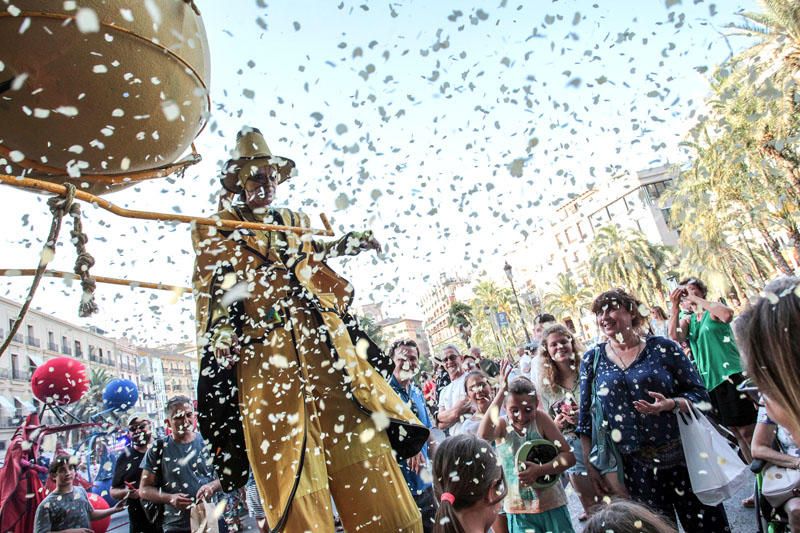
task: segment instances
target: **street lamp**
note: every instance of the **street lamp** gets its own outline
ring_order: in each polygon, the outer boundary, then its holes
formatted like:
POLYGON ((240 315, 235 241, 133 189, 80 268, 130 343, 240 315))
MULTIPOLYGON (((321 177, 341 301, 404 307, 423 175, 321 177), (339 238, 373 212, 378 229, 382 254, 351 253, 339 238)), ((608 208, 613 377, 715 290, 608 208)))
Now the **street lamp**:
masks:
POLYGON ((506 260, 504 267, 504 271, 511 285, 512 290, 518 310, 523 329, 528 343, 532 342, 531 338, 526 326, 522 310, 517 293, 514 285, 513 278, 512 268, 510 264, 506 260))

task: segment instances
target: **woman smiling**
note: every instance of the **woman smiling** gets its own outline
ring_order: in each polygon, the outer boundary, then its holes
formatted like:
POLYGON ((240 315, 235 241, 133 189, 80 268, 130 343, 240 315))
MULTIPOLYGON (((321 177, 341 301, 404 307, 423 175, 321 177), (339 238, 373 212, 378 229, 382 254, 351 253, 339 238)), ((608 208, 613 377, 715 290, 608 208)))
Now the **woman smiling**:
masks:
POLYGON ((675 342, 658 336, 642 339, 642 328, 646 326, 641 312, 642 304, 621 288, 603 292, 596 298, 592 307, 600 330, 607 340, 585 353, 581 364, 580 409, 576 431, 581 437, 585 464, 595 489, 601 495, 612 492, 608 482, 592 463, 592 433, 601 425, 592 421, 592 404, 599 405, 603 414, 602 427, 608 430, 621 458, 625 486, 630 496, 670 518, 677 516, 685 531, 730 531, 724 508, 721 504, 715 507, 704 506, 693 493, 681 442, 676 411, 688 411, 692 403, 709 403, 708 394, 696 370, 675 342))

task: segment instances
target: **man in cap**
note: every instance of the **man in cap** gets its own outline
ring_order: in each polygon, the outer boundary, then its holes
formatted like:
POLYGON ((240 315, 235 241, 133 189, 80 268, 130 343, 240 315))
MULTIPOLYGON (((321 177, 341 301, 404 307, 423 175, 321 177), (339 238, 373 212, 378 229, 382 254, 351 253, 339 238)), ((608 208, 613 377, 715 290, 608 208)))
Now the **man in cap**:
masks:
POLYGON ((141 505, 139 490, 142 468, 142 460, 150 446, 152 439, 152 429, 150 420, 145 415, 134 415, 129 418, 127 427, 130 434, 130 444, 121 452, 116 461, 110 492, 111 497, 117 500, 123 500, 127 498, 128 503, 127 507, 129 516, 129 529, 131 533, 143 533, 150 532, 159 533, 162 529, 160 524, 153 524, 149 522, 141 505))
MULTIPOLYGON (((402 459, 417 455, 429 434, 373 365, 379 365, 387 376, 392 367, 376 346, 347 317, 354 288, 326 264, 327 258, 381 248, 370 232, 352 232, 333 242, 314 241, 310 233, 285 230, 233 230, 198 225, 192 233, 196 257, 193 280, 197 309, 198 343, 202 358, 198 397, 201 430, 212 446, 214 461, 226 491, 245 484, 251 467, 262 498, 270 529, 293 531, 333 531, 332 497, 347 531, 421 531, 421 518, 392 452, 402 459)), ((222 185, 235 196, 231 204, 216 215, 223 219, 310 228, 308 216, 288 209, 272 207, 278 185, 291 177, 295 162, 271 153, 260 131, 249 127, 239 133, 234 157, 226 164, 222 185)))

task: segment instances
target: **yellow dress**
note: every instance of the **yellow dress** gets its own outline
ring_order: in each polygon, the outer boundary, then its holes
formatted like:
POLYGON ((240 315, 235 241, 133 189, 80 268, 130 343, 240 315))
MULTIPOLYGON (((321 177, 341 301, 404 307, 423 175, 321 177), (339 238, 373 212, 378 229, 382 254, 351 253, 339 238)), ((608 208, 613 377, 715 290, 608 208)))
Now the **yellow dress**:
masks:
MULTIPOLYGON (((354 343, 343 319, 352 296, 352 286, 323 262, 331 246, 290 232, 226 231, 198 225, 193 232, 193 244, 197 255, 193 280, 197 307, 198 342, 203 360, 198 396, 203 434, 212 443, 218 473, 241 479, 235 448, 229 445, 237 430, 234 421, 203 428, 203 408, 212 411, 237 399, 247 459, 255 477, 270 527, 288 531, 333 531, 332 496, 347 531, 422 531, 421 518, 394 456, 409 457, 418 452, 427 437, 427 431, 367 359, 365 340, 354 343), (238 391, 227 391, 222 371, 205 348, 214 333, 227 330, 235 331, 242 344, 240 360, 227 383, 238 385, 238 391)), ((271 210, 264 220, 243 207, 220 212, 220 218, 253 220, 309 227, 308 216, 285 209, 271 210)))

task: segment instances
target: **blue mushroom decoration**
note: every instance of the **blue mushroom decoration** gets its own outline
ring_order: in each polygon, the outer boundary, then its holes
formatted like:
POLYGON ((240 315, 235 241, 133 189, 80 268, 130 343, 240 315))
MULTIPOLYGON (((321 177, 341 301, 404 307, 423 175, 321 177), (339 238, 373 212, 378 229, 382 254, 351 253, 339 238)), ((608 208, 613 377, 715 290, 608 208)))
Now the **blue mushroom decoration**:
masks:
POLYGON ((125 379, 114 379, 106 385, 103 394, 103 401, 106 408, 116 410, 126 411, 135 405, 138 399, 138 387, 132 381, 125 379))

